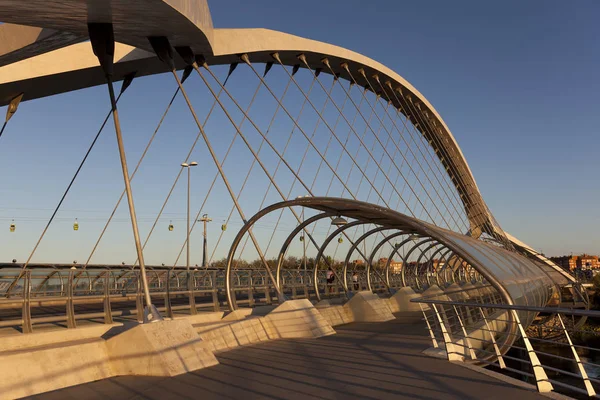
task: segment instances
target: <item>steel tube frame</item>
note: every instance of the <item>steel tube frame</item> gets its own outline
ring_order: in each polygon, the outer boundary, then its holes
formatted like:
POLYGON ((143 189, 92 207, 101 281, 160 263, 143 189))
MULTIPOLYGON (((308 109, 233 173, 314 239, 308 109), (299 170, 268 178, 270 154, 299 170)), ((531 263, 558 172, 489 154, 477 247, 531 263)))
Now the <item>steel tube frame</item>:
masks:
POLYGON ((94 53, 97 57, 105 75, 109 93, 115 130, 119 152, 122 172, 124 181, 135 245, 141 273, 146 304, 145 317, 145 321, 151 322, 163 320, 156 309, 152 304, 148 284, 142 247, 140 238, 139 231, 127 163, 117 106, 112 80, 114 59, 114 48, 115 44, 112 24, 93 23, 89 23, 88 27, 90 39, 94 53))

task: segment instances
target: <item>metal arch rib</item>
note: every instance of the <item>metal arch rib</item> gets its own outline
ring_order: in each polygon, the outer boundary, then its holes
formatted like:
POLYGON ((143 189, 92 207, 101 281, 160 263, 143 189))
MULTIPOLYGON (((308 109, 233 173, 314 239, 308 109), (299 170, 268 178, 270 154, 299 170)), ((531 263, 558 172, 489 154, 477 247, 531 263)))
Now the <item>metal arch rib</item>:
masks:
MULTIPOLYGON (((204 56, 209 64, 227 64, 238 61, 239 54, 247 54, 255 62, 271 62, 271 53, 278 52, 284 65, 297 65, 297 54, 303 54, 309 65, 317 66, 326 58, 340 77, 350 80, 353 73, 359 84, 367 84, 367 77, 377 76, 377 80, 392 90, 392 95, 385 92, 379 93, 413 121, 422 121, 414 125, 436 150, 435 154, 448 171, 460 195, 473 228, 484 226, 490 234, 505 234, 494 222, 483 200, 468 164, 454 137, 437 111, 421 93, 402 77, 387 67, 358 53, 333 45, 267 29, 214 29, 206 0, 116 0, 87 7, 84 0, 65 0, 60 7, 50 7, 45 0, 8 0, 0 4, 0 21, 28 25, 86 37, 88 21, 114 24, 117 43, 115 51, 115 80, 122 79, 125 74, 135 71, 140 76, 166 72, 164 66, 153 54, 146 38, 159 34, 169 38, 174 45, 191 47, 195 52, 204 56), (484 214, 484 223, 474 220, 484 214), (168 23, 156 24, 157 18, 168 23)), ((104 78, 88 43, 71 44, 65 41, 52 46, 39 46, 20 53, 18 48, 9 48, 11 64, 0 67, 0 106, 7 104, 17 93, 26 93, 23 101, 103 84, 104 78)), ((176 60, 176 68, 185 67, 183 60, 176 60)))
MULTIPOLYGON (((459 235, 384 207, 360 201, 340 198, 318 197, 310 197, 276 203, 262 210, 251 218, 238 234, 232 245, 228 258, 228 267, 231 268, 230 263, 234 256, 239 240, 252 225, 269 213, 284 208, 295 206, 301 206, 324 212, 333 213, 364 222, 368 222, 393 229, 415 232, 424 237, 431 238, 443 245, 478 271, 502 296, 508 304, 518 304, 526 299, 519 297, 521 290, 536 290, 528 287, 527 282, 534 282, 544 279, 548 279, 538 267, 526 258, 515 253, 509 253, 521 264, 518 276, 514 270, 499 268, 484 255, 493 250, 482 242, 476 240, 463 235, 459 235)), ((505 256, 508 252, 498 249, 498 253, 494 251, 494 257, 505 256)), ((535 300, 541 304, 548 300, 540 297, 535 300)))

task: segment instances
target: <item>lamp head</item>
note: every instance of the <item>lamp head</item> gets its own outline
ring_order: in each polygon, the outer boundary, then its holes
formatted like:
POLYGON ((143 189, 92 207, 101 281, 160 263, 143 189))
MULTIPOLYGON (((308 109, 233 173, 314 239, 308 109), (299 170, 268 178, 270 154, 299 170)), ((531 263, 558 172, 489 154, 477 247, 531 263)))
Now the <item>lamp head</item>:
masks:
POLYGON ((337 226, 339 227, 347 224, 348 222, 347 220, 340 216, 338 216, 331 221, 331 225, 337 226))

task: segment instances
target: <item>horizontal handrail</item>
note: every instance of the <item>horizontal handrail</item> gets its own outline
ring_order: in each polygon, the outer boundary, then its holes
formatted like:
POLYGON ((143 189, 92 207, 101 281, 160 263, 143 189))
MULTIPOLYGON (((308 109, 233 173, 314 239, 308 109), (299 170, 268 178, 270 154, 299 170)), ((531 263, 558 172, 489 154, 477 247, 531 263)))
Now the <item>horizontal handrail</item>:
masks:
POLYGON ((412 302, 417 303, 447 305, 470 307, 475 307, 501 309, 510 310, 536 312, 546 312, 556 314, 565 314, 579 316, 596 317, 600 317, 600 311, 590 310, 583 310, 566 308, 552 307, 547 307, 527 306, 490 303, 476 303, 455 301, 437 300, 432 300, 424 298, 417 298, 409 300, 412 302))

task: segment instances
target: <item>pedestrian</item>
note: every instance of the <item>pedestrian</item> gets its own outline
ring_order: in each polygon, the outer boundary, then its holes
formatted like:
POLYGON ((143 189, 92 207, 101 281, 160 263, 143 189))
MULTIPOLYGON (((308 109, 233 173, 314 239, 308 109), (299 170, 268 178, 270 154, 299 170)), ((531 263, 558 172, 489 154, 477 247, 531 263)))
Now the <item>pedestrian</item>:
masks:
POLYGON ((331 267, 329 267, 327 271, 326 280, 327 282, 328 292, 331 293, 333 292, 333 283, 335 279, 335 275, 331 267))
POLYGON ((353 287, 354 285, 354 290, 357 291, 359 290, 358 273, 355 271, 354 270, 352 277, 353 287))

